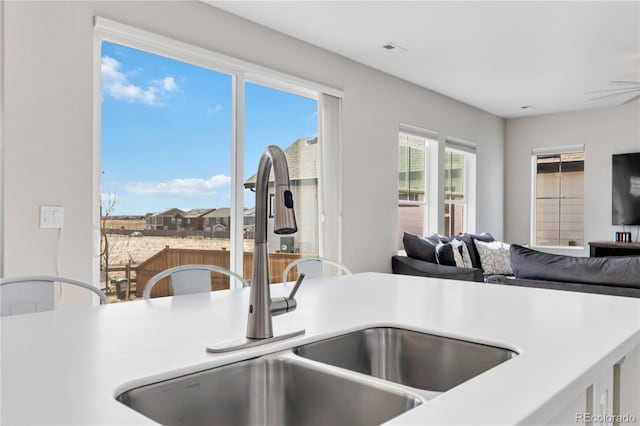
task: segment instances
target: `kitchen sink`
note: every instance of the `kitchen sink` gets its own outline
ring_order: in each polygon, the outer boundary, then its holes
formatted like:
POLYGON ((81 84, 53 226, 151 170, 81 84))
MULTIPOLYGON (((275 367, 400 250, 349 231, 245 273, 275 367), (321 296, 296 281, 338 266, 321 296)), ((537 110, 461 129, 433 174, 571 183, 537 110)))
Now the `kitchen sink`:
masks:
POLYGON ((117 396, 118 401, 163 425, 320 425, 368 425, 381 424, 514 357, 517 353, 508 349, 392 327, 375 327, 357 331, 280 352, 131 389, 117 396))
POLYGON ((120 402, 163 425, 367 425, 380 424, 421 404, 421 399, 401 389, 355 374, 330 367, 317 365, 299 358, 289 352, 254 359, 175 378, 129 390, 116 398, 120 402))
POLYGON ((295 348, 293 352, 302 357, 393 382, 424 390, 436 392, 444 392, 516 356, 516 352, 502 348, 396 328, 386 327, 365 329, 295 348))

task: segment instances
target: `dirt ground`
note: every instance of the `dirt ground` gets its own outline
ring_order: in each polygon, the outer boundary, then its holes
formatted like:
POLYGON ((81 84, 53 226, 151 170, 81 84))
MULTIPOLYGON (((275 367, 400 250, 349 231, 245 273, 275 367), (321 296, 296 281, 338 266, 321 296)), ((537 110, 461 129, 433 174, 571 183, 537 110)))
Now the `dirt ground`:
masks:
MULTIPOLYGON (((187 237, 183 238, 173 237, 164 237, 148 236, 132 237, 123 235, 109 234, 110 248, 110 252, 109 261, 110 265, 124 265, 130 262, 134 264, 139 264, 167 246, 174 248, 195 249, 218 250, 223 249, 230 250, 230 241, 226 239, 215 239, 196 237, 187 237)), ((245 240, 244 245, 244 251, 253 251, 253 240, 245 240)))
POLYGON ((146 224, 144 219, 138 220, 129 220, 111 219, 107 219, 105 222, 106 229, 121 229, 141 231, 145 229, 146 224))

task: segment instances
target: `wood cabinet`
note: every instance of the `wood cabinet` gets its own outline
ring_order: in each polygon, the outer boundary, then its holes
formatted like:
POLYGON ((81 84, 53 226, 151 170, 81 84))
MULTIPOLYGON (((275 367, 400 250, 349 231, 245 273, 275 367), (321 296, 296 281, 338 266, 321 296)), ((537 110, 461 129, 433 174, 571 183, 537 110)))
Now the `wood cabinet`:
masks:
POLYGON ((619 242, 599 241, 594 242, 589 242, 590 250, 590 257, 617 256, 623 256, 640 255, 640 242, 619 242))

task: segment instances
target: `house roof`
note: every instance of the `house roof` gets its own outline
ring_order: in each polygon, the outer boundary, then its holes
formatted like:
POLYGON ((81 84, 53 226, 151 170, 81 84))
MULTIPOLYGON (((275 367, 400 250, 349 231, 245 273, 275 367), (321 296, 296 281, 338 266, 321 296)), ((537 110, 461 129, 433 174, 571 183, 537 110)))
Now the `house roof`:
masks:
MULTIPOLYGON (((297 140, 284 150, 289 169, 289 175, 290 181, 295 181, 309 179, 318 179, 317 160, 317 152, 318 148, 317 137, 313 139, 301 138, 297 140)), ((245 188, 255 187, 256 179, 256 172, 244 182, 245 188)), ((272 182, 274 178, 271 170, 269 181, 272 182)))
POLYGON ((182 210, 177 208, 172 208, 165 211, 153 214, 153 216, 172 216, 176 214, 178 214, 182 216, 186 213, 182 210))
POLYGON ((211 212, 216 209, 208 208, 200 208, 196 209, 191 209, 184 214, 184 218, 198 218, 203 216, 210 212, 211 212))
POLYGON ((231 209, 229 208, 218 208, 202 216, 205 218, 220 217, 230 217, 231 215, 231 209))

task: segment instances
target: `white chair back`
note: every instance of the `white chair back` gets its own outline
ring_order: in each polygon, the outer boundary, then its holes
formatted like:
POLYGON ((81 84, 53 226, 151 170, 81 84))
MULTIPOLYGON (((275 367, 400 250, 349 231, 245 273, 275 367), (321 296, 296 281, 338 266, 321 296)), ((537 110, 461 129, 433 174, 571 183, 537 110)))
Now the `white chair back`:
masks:
POLYGON ((4 278, 0 279, 0 316, 6 316, 54 310, 54 283, 56 282, 78 286, 93 292, 98 295, 102 303, 109 303, 108 299, 105 294, 95 287, 90 284, 80 281, 64 277, 44 276, 22 276, 24 277, 4 278))
POLYGON ((344 274, 349 275, 352 273, 348 267, 338 262, 328 259, 320 257, 303 257, 291 262, 284 270, 282 276, 282 283, 287 282, 287 275, 292 268, 297 266, 298 273, 304 273, 307 278, 319 278, 325 276, 325 266, 330 265, 344 274))
POLYGON ((214 265, 203 265, 192 264, 178 266, 162 271, 152 277, 145 286, 143 293, 144 299, 151 299, 151 289, 163 278, 170 277, 173 294, 177 296, 211 291, 211 272, 217 272, 227 275, 240 281, 244 287, 249 287, 248 282, 240 275, 225 268, 214 265))

